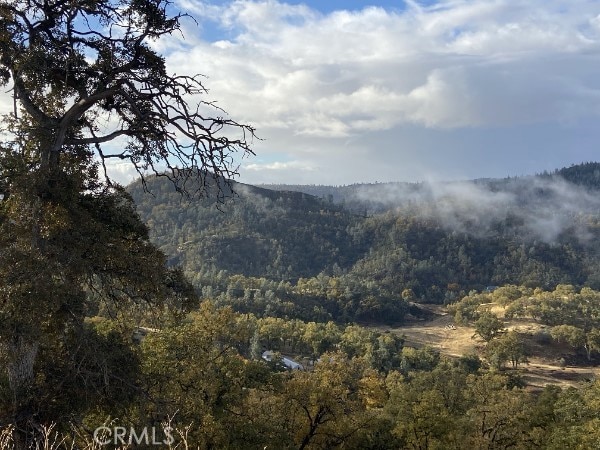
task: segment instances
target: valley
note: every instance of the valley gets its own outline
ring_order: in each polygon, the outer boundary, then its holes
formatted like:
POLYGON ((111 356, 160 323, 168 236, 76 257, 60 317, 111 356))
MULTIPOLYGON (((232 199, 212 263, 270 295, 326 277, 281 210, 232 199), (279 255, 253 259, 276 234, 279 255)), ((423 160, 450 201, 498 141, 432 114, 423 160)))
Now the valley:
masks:
POLYGON ((433 184, 421 183, 397 183, 343 186, 249 186, 235 183, 228 188, 231 195, 218 205, 207 199, 186 199, 165 189, 164 181, 149 179, 147 188, 156 195, 147 197, 136 183, 129 187, 143 220, 149 225, 151 239, 169 256, 171 264, 179 265, 203 297, 222 307, 229 306, 238 312, 264 318, 296 319, 318 323, 333 322, 342 327, 357 322, 378 333, 390 333, 404 338, 406 347, 428 347, 454 359, 472 355, 487 361, 486 342, 476 335, 475 323, 482 314, 490 314, 502 321, 502 333, 515 332, 524 347, 524 362, 518 361, 513 369, 529 387, 539 389, 545 385, 574 386, 597 375, 597 367, 582 355, 582 349, 551 337, 551 330, 560 325, 588 331, 598 327, 600 300, 581 300, 581 305, 554 304, 554 298, 568 298, 552 291, 564 285, 570 299, 582 288, 600 289, 600 163, 587 163, 535 176, 433 184), (455 321, 456 307, 473 298, 476 304, 466 319, 455 321), (499 286, 505 291, 518 290, 499 301, 491 292, 499 286), (528 316, 526 308, 556 311, 556 320, 546 313, 528 316), (591 314, 591 322, 581 323, 577 314, 591 314), (512 301, 519 306, 506 317, 512 301))

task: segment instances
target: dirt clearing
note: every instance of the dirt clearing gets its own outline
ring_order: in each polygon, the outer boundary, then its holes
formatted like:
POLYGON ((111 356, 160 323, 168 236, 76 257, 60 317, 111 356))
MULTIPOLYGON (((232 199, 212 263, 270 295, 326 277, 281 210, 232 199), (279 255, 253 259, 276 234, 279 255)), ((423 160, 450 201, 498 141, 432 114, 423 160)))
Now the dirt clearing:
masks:
MULTIPOLYGON (((533 321, 518 319, 504 322, 506 329, 519 332, 529 351, 529 363, 522 364, 518 370, 528 385, 534 388, 541 388, 548 384, 558 385, 563 387, 579 385, 583 382, 597 377, 600 373, 600 367, 588 366, 571 366, 565 363, 574 353, 573 349, 557 344, 550 339, 540 339, 548 336, 546 327, 533 321)), ((375 328, 381 332, 389 331, 396 334, 405 336, 407 346, 419 347, 428 346, 437 349, 444 355, 455 357, 476 353, 483 358, 483 351, 485 347, 485 342, 475 335, 475 327, 455 325, 452 315, 448 314, 444 307, 435 305, 419 305, 434 314, 434 319, 426 321, 415 321, 404 326, 396 327, 390 327, 380 326, 375 328)), ((496 305, 485 305, 499 317, 503 317, 503 307, 496 305)))

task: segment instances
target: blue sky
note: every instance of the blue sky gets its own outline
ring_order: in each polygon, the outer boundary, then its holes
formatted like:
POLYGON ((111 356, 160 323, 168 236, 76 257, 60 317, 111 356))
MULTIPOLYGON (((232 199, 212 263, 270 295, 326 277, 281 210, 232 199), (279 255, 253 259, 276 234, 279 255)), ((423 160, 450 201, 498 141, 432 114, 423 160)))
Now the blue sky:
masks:
MULTIPOLYGON (((312 9, 319 11, 325 14, 341 10, 346 10, 355 11, 374 6, 384 8, 390 10, 402 10, 407 7, 407 3, 402 0, 380 1, 364 1, 360 0, 336 1, 314 1, 288 1, 287 4, 294 5, 306 5, 312 9)), ((233 2, 227 0, 207 2, 216 5, 227 5, 233 2)), ((422 1, 418 3, 423 5, 435 3, 432 1, 422 1)))
MULTIPOLYGON (((326 15, 342 11, 359 12, 367 8, 381 8, 391 12, 401 12, 414 3, 407 4, 404 0, 392 1, 355 1, 289 1, 280 3, 298 7, 306 7, 315 12, 321 14, 326 15)), ((223 26, 219 17, 210 16, 202 18, 202 14, 194 14, 195 19, 200 19, 201 24, 199 36, 206 41, 213 42, 222 39, 235 39, 239 29, 223 26)), ((207 2, 195 2, 222 8, 226 8, 235 2, 228 0, 219 0, 207 2)), ((434 4, 432 1, 418 3, 419 5, 434 4)), ((183 6, 190 3, 184 2, 183 6)), ((293 23, 292 19, 289 23, 293 23)))
POLYGON ((240 181, 251 183, 286 183, 346 184, 355 182, 440 180, 527 174, 600 158, 600 3, 596 0, 452 0, 433 2, 371 1, 286 2, 273 0, 204 1, 177 0, 175 6, 193 15, 198 23, 184 22, 185 42, 176 35, 157 44, 172 71, 205 74, 211 100, 216 100, 234 119, 255 125, 262 140, 255 143, 256 157, 240 160, 240 181))

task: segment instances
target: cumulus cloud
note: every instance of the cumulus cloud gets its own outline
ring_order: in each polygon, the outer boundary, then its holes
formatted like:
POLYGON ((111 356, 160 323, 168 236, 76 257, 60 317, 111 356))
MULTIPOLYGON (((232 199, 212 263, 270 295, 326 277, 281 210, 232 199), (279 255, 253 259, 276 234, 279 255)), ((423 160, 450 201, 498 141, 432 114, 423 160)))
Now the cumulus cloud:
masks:
POLYGON ((412 7, 400 12, 373 7, 354 12, 344 11, 321 14, 302 5, 290 5, 274 1, 237 1, 220 6, 187 0, 182 5, 232 31, 231 40, 215 42, 205 42, 182 53, 174 52, 168 57, 172 65, 190 70, 197 63, 210 77, 209 84, 216 97, 235 107, 235 112, 265 127, 282 127, 295 134, 339 137, 374 129, 388 129, 404 122, 442 128, 508 125, 532 122, 576 120, 583 116, 599 114, 600 81, 594 79, 598 66, 592 54, 600 50, 597 3, 589 0, 537 2, 508 0, 486 1, 444 1, 429 7, 412 7))
MULTIPOLYGON (((368 7, 361 10, 323 13, 302 4, 293 5, 273 0, 242 0, 226 2, 179 0, 178 6, 194 15, 199 23, 184 21, 183 40, 177 34, 162 43, 170 69, 178 73, 205 73, 209 97, 239 120, 255 124, 263 141, 255 143, 258 154, 284 152, 292 159, 314 169, 306 179, 307 172, 284 165, 259 172, 260 163, 241 173, 250 181, 270 182, 265 176, 290 175, 289 182, 328 182, 332 166, 349 175, 335 174, 336 182, 393 179, 394 175, 417 178, 414 168, 429 167, 438 172, 461 171, 456 159, 476 150, 497 162, 495 172, 479 161, 480 173, 488 176, 507 175, 500 168, 527 166, 528 171, 544 170, 553 158, 559 166, 581 161, 575 153, 592 154, 591 143, 575 149, 586 135, 600 136, 588 126, 600 119, 600 5, 594 0, 442 0, 424 7, 413 0, 403 10, 368 7), (500 147, 498 136, 489 130, 502 129, 512 140, 518 151, 500 147), (315 156, 310 150, 316 148, 324 155, 315 156), (391 167, 399 160, 402 164, 392 171, 391 167)), ((464 177, 476 171, 473 158, 461 163, 464 177)))
MULTIPOLYGON (((262 140, 255 143, 256 152, 273 160, 295 160, 296 168, 285 162, 278 165, 242 161, 244 181, 334 183, 399 179, 422 179, 428 171, 444 178, 479 175, 495 176, 541 170, 584 160, 595 151, 600 132, 596 130, 600 115, 600 8, 597 0, 441 0, 427 6, 408 0, 404 9, 369 7, 360 10, 323 13, 302 4, 290 4, 274 0, 247 0, 225 1, 177 0, 177 7, 196 18, 182 21, 182 33, 162 38, 151 45, 165 55, 169 70, 179 74, 205 74, 209 95, 201 98, 214 102, 240 121, 255 125, 262 140), (503 137, 493 131, 501 128, 503 137), (276 155, 283 151, 288 159, 276 155)), ((9 97, 0 97, 0 110, 9 110, 9 97)))
POLYGON ((130 183, 140 176, 139 175, 130 163, 121 161, 112 160, 108 160, 106 163, 107 174, 111 179, 114 182, 118 183, 122 185, 126 185, 130 183))

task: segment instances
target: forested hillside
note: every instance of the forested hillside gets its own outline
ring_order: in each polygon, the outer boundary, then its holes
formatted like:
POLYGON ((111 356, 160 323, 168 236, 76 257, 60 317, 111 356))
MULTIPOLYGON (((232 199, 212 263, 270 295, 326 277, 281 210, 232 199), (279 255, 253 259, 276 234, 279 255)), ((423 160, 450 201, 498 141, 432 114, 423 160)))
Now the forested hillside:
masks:
MULTIPOLYGON (((445 304, 474 289, 481 290, 490 285, 515 284, 548 289, 562 283, 600 287, 600 227, 599 164, 589 163, 542 175, 508 179, 412 185, 369 185, 369 201, 387 205, 385 211, 364 216, 338 202, 288 190, 270 190, 236 183, 232 186, 236 194, 220 202, 188 199, 172 191, 168 182, 158 178, 149 179, 147 187, 153 195, 146 195, 139 181, 129 187, 142 218, 149 226, 152 239, 169 257, 172 264, 180 264, 195 285, 209 297, 215 296, 241 310, 262 314, 266 304, 271 304, 268 313, 283 316, 298 315, 306 319, 331 319, 340 320, 371 319, 400 320, 407 308, 402 299, 445 304)), ((367 201, 362 207, 372 209, 367 201)))
MULTIPOLYGON (((5 88, 0 145, 0 450, 196 449, 200 450, 463 449, 597 449, 600 441, 600 195, 600 164, 588 163, 534 176, 441 183, 400 183, 342 187, 255 187, 233 182, 243 158, 264 152, 271 124, 292 144, 330 154, 319 167, 343 170, 346 162, 362 165, 350 142, 344 144, 344 162, 336 156, 333 132, 345 141, 383 134, 372 106, 396 117, 398 99, 437 110, 434 91, 452 92, 443 66, 429 66, 426 84, 400 96, 381 90, 393 102, 370 102, 381 77, 340 83, 357 52, 369 47, 359 29, 377 29, 386 8, 313 13, 309 4, 298 7, 279 2, 172 2, 168 0, 0 1, 0 84, 5 88), (262 85, 253 61, 233 66, 221 58, 240 44, 259 50, 260 68, 278 71, 262 85), (300 44, 312 54, 298 54, 284 29, 308 24, 317 46, 300 44), (203 81, 217 67, 216 87, 235 86, 237 97, 218 104, 203 81), (113 178, 116 169, 146 175, 125 189, 113 178), (275 41, 292 59, 269 63, 267 51, 275 41), (322 46, 319 22, 335 34, 333 45, 322 46), (252 89, 236 82, 237 73, 253 73, 252 89), (341 84, 358 107, 355 111, 335 91, 341 84), (240 107, 240 120, 226 114, 220 104, 240 107), (350 47, 355 55, 334 61, 333 52, 350 47), (345 33, 362 42, 358 47, 336 40, 345 33), (205 41, 205 36, 225 31, 227 41, 205 41), (203 33, 184 37, 193 21, 203 33), (326 67, 313 58, 316 48, 326 56, 326 67), (244 24, 240 35, 233 31, 238 13, 244 24), (304 121, 310 130, 281 128, 304 121), (262 36, 260 46, 251 45, 254 29, 262 36), (259 139, 249 120, 267 131, 259 139), (339 120, 322 112, 344 109, 339 120), (342 120, 360 123, 344 131, 342 120), (315 140, 323 125, 327 141, 315 140), (199 58, 197 50, 218 51, 199 58), (223 19, 211 26, 207 16, 223 19), (301 68, 308 60, 311 74, 301 68)), ((477 24, 477 9, 454 10, 452 5, 419 6, 413 3, 409 22, 395 9, 392 24, 440 24, 462 15, 477 24)), ((394 166, 385 148, 371 138, 361 157, 394 166)), ((273 152, 253 169, 297 170, 305 164, 263 164, 280 159, 273 152)), ((579 115, 562 91, 560 105, 579 115)), ((535 148, 531 140, 532 153, 551 154, 556 148, 535 148)), ((445 127, 424 117, 428 129, 445 127)), ((447 45, 443 47, 449 61, 456 61, 447 45)), ((573 24, 591 23, 597 16, 590 16, 573 24)), ((489 109, 489 96, 477 102, 489 109)), ((558 123, 573 123, 560 113, 558 123)), ((536 31, 530 16, 526 28, 536 31)))
POLYGON ((147 182, 147 188, 153 195, 145 195, 140 183, 133 184, 129 189, 137 205, 140 215, 150 228, 155 241, 170 258, 174 264, 181 264, 189 273, 224 270, 232 274, 239 274, 285 280, 314 276, 323 271, 327 271, 335 264, 346 268, 351 267, 367 248, 352 235, 352 226, 356 221, 353 215, 339 206, 325 203, 313 196, 291 191, 273 191, 237 183, 233 183, 234 195, 230 191, 220 203, 213 199, 190 200, 175 192, 167 180, 154 178, 147 182))
MULTIPOLYGON (((436 195, 436 186, 439 190, 441 185, 452 186, 461 185, 461 183, 440 183, 436 185, 424 182, 415 183, 399 182, 388 182, 386 183, 359 183, 343 186, 267 184, 258 186, 265 188, 278 191, 282 190, 306 193, 333 202, 342 204, 348 208, 360 211, 375 211, 380 212, 420 200, 432 201, 436 195)), ((491 192, 508 192, 522 195, 523 191, 527 191, 534 185, 543 180, 564 180, 574 185, 596 190, 600 188, 600 163, 588 162, 556 170, 551 173, 545 172, 535 176, 521 177, 509 177, 501 179, 478 179, 470 182, 475 185, 485 187, 491 192)))

